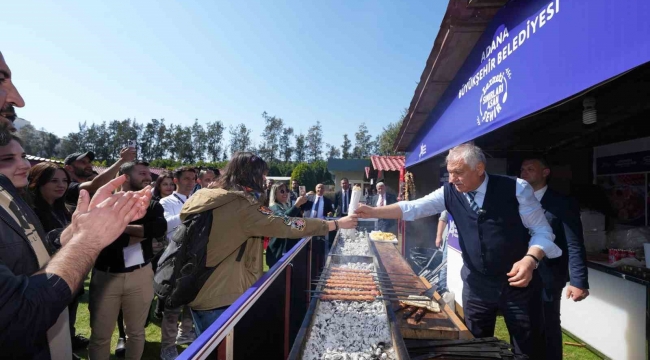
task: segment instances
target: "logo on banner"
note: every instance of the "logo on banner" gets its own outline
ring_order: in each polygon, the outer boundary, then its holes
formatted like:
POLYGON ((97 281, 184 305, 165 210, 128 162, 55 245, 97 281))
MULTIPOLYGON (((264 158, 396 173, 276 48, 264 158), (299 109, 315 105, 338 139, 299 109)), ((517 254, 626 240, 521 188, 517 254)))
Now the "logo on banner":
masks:
POLYGON ((508 81, 513 76, 509 68, 505 70, 505 71, 491 77, 483 87, 480 99, 479 109, 480 113, 477 119, 477 125, 494 121, 502 111, 503 107, 507 100, 508 96, 508 81))
POLYGON ((426 155, 426 143, 425 145, 424 143, 420 145, 420 149, 419 158, 422 158, 422 156, 426 155))

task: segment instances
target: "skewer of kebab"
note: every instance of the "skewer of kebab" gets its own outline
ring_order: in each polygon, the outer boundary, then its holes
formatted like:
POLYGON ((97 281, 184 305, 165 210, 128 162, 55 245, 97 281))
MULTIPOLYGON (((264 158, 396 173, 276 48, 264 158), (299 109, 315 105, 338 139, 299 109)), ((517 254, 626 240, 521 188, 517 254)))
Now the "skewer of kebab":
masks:
POLYGON ((336 267, 330 267, 332 268, 327 268, 322 271, 325 272, 335 273, 336 272, 341 273, 345 273, 368 274, 375 274, 396 275, 401 275, 414 276, 414 274, 412 273, 390 273, 382 271, 368 270, 356 269, 352 269, 336 267))

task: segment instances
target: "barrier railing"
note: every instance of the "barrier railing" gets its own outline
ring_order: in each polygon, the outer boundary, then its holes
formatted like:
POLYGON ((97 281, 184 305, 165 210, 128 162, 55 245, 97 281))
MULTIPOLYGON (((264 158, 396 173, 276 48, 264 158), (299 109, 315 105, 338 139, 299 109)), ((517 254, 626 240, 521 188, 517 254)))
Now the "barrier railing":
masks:
POLYGON ((176 359, 216 359, 220 360, 241 359, 285 359, 289 353, 308 308, 310 300, 311 278, 323 266, 326 256, 322 240, 314 240, 310 237, 303 239, 287 253, 252 286, 247 290, 205 331, 176 359))

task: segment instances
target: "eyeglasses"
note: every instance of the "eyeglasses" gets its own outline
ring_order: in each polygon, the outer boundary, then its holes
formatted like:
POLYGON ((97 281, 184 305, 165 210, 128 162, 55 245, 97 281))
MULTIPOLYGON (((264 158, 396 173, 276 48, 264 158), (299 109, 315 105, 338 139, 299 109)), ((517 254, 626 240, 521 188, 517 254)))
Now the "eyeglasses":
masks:
POLYGON ((284 194, 288 192, 287 191, 283 189, 281 189, 279 190, 280 194, 284 194))

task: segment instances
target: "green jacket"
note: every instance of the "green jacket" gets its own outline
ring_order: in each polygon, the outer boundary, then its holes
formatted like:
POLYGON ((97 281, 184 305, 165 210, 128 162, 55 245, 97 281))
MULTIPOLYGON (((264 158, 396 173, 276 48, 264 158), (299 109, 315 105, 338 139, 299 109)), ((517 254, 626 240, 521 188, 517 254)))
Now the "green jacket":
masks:
MULTIPOLYGON (((300 238, 293 239, 279 238, 272 238, 266 250, 266 262, 269 268, 273 266, 281 257, 300 241, 300 238)), ((300 208, 292 206, 285 211, 277 204, 275 204, 269 207, 278 216, 300 217, 302 216, 300 208)))

